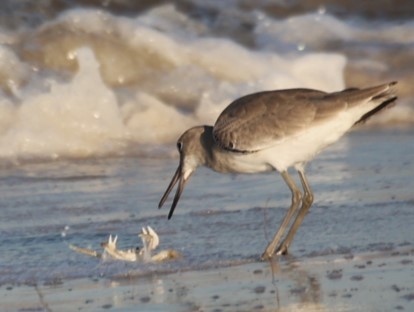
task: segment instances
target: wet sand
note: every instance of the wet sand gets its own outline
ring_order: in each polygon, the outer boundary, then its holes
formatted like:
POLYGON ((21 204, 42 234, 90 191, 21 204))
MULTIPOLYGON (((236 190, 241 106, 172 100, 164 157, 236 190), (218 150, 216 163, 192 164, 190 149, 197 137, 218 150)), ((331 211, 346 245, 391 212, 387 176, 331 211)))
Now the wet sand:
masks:
POLYGON ((350 253, 339 256, 323 256, 299 260, 287 256, 268 262, 255 262, 212 269, 165 274, 154 273, 142 276, 130 277, 82 279, 31 286, 4 286, 0 288, 2 311, 96 311, 101 310, 124 311, 414 311, 414 247, 403 246, 395 250, 355 255, 350 253))
POLYGON ((414 303, 413 158, 413 130, 371 130, 352 133, 330 148, 311 163, 308 169, 316 197, 315 203, 300 228, 291 247, 289 256, 276 259, 271 263, 256 260, 281 221, 289 203, 289 192, 277 174, 242 176, 220 175, 204 169, 197 172, 189 183, 173 219, 167 222, 168 209, 158 210, 156 205, 177 165, 177 159, 109 159, 31 164, 2 171, 4 183, 0 185, 3 205, 0 226, 2 241, 0 248, 0 311, 310 311, 414 311, 414 303), (122 249, 138 243, 137 231, 148 224, 160 234, 161 249, 173 248, 183 254, 183 259, 167 263, 146 265, 134 263, 107 262, 70 251, 69 244, 95 249, 111 234, 119 235, 122 249))

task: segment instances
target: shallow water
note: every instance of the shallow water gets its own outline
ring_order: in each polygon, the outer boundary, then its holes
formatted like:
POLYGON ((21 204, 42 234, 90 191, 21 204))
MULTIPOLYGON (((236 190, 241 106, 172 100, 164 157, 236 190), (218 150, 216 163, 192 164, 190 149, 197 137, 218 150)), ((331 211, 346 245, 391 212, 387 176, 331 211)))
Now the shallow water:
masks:
MULTIPOLYGON (((120 158, 93 159, 24 164, 1 171, 2 208, 0 212, 0 233, 2 240, 0 247, 0 284, 12 284, 59 283, 68 279, 84 277, 103 277, 138 276, 153 272, 185 271, 232 265, 257 260, 268 240, 277 228, 289 203, 290 197, 289 191, 277 173, 253 175, 222 175, 200 168, 189 183, 171 220, 167 221, 168 206, 158 211, 157 204, 177 166, 177 159, 120 158), (70 243, 100 251, 100 244, 111 234, 119 235, 119 247, 124 248, 141 245, 137 235, 142 226, 152 226, 160 235, 162 249, 171 248, 183 253, 183 259, 163 264, 146 265, 96 260, 68 249, 70 243)), ((320 155, 308 168, 309 179, 315 193, 315 203, 298 233, 290 250, 292 255, 299 259, 325 255, 356 255, 367 252, 387 251, 412 246, 414 217, 413 176, 414 171, 412 130, 366 130, 352 133, 320 155)))

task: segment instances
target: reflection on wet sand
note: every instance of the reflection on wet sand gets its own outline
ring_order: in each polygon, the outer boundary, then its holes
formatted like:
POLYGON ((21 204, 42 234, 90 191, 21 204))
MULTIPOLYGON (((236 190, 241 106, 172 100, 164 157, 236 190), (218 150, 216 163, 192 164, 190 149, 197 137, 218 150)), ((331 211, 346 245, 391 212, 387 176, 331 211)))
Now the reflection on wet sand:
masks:
POLYGON ((322 303, 321 292, 321 285, 318 276, 302 268, 298 260, 291 256, 288 256, 286 260, 281 264, 278 259, 273 259, 269 261, 269 267, 272 274, 272 284, 275 286, 276 300, 277 305, 274 307, 279 311, 326 311, 326 306, 322 303), (285 278, 289 280, 291 284, 289 288, 289 297, 293 299, 290 303, 286 305, 286 299, 280 297, 278 285, 280 278, 285 278))
POLYGON ((309 312, 342 311, 371 311, 412 310, 414 288, 412 281, 414 247, 410 244, 387 250, 355 255, 350 254, 325 256, 302 259, 289 258, 270 262, 252 262, 202 270, 168 273, 157 272, 139 276, 123 276, 109 280, 102 278, 70 280, 56 284, 0 288, 0 296, 4 311, 39 309, 58 311, 63 310, 70 301, 70 307, 90 311, 112 308, 122 309, 185 311, 272 311, 276 312, 305 311, 309 312), (16 300, 24 295, 25 300, 16 300), (60 298, 65 295, 64 303, 60 298))

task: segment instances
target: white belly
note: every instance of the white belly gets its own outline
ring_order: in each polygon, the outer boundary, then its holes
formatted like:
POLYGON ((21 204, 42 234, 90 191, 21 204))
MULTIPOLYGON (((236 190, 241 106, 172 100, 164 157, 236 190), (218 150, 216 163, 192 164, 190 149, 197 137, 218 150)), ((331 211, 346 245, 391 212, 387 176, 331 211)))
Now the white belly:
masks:
POLYGON ((277 144, 271 148, 263 151, 266 155, 265 157, 269 163, 279 171, 285 170, 289 167, 305 163, 311 160, 325 148, 335 142, 341 137, 353 126, 355 119, 351 114, 345 112, 336 118, 308 129, 277 144))
POLYGON ((244 154, 227 152, 227 167, 218 171, 227 172, 254 173, 275 170, 281 172, 292 166, 306 163, 312 159, 325 148, 339 139, 355 122, 353 116, 346 112, 334 119, 313 127, 307 129, 293 136, 288 137, 284 140, 277 141, 272 147, 257 152, 244 154))

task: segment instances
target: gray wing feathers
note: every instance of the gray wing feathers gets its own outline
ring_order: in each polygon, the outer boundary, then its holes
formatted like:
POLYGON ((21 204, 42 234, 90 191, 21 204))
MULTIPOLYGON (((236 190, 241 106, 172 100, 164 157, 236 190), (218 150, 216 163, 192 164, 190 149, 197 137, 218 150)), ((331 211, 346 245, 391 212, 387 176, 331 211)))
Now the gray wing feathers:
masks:
POLYGON ((321 115, 329 115, 332 109, 318 109, 314 102, 314 97, 319 99, 326 93, 318 91, 303 89, 274 91, 259 93, 240 98, 228 106, 219 117, 213 129, 213 134, 216 141, 219 145, 226 149, 241 151, 254 151, 271 146, 277 141, 294 134, 302 130, 313 121, 320 110, 321 115))
POLYGON ((390 83, 384 84, 377 86, 372 87, 363 89, 349 89, 339 92, 332 93, 327 96, 331 99, 338 98, 347 102, 350 107, 358 105, 362 102, 372 101, 380 103, 386 100, 396 97, 394 87, 398 82, 392 82, 390 83))
POLYGON ((350 107, 364 103, 373 102, 379 105, 385 101, 393 101, 396 97, 392 87, 397 83, 393 82, 365 89, 348 89, 340 92, 330 93, 307 89, 296 89, 262 92, 245 96, 232 102, 221 114, 217 120, 213 130, 214 138, 218 145, 229 150, 245 152, 250 152, 269 147, 286 138, 302 131, 312 124, 316 124, 341 112, 350 107))

